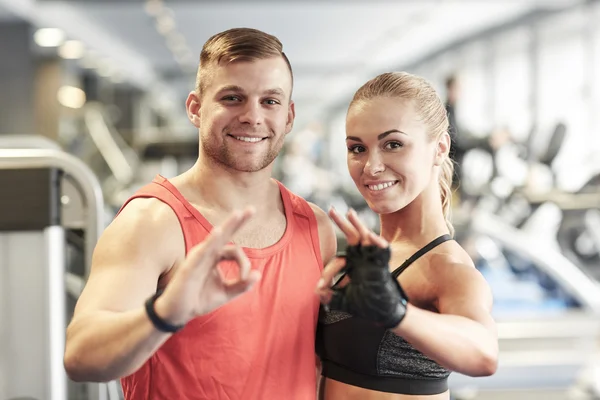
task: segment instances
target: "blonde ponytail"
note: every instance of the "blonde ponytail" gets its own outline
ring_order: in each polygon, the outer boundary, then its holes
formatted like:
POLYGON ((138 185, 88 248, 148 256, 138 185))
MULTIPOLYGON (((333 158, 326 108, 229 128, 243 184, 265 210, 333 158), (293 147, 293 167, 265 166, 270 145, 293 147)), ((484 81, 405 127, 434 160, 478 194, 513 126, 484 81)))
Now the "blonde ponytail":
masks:
POLYGON ((442 164, 439 178, 441 198, 443 214, 450 233, 453 237, 455 231, 451 221, 452 203, 452 192, 451 188, 454 169, 454 164, 451 158, 447 157, 442 164))

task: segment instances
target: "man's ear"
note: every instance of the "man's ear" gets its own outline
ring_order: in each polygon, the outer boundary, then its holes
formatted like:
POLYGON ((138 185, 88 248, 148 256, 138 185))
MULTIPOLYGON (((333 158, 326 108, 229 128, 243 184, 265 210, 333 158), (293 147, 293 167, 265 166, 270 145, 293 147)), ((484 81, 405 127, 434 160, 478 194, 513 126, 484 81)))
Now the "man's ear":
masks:
POLYGON ((189 94, 186 101, 186 109, 187 115, 189 119, 195 127, 200 128, 200 109, 201 107, 200 98, 196 92, 192 90, 189 94))
POLYGON ((447 157, 449 157, 449 153, 451 144, 451 139, 449 134, 446 131, 438 140, 434 162, 434 165, 441 166, 447 157))
POLYGON ((287 135, 292 130, 295 118, 295 104, 291 99, 288 110, 288 114, 287 117, 285 134, 287 135))

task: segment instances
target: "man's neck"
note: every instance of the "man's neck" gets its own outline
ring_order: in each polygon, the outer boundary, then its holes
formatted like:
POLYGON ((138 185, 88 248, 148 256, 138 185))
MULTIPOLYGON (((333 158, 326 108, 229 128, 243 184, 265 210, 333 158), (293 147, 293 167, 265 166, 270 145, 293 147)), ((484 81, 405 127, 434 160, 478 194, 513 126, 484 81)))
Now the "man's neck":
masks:
POLYGON ((252 204, 258 212, 267 207, 272 207, 274 197, 273 195, 275 187, 271 178, 271 166, 256 172, 240 172, 218 165, 205 165, 199 161, 188 171, 181 176, 185 186, 192 194, 192 201, 203 207, 207 207, 225 212, 242 209, 252 204))

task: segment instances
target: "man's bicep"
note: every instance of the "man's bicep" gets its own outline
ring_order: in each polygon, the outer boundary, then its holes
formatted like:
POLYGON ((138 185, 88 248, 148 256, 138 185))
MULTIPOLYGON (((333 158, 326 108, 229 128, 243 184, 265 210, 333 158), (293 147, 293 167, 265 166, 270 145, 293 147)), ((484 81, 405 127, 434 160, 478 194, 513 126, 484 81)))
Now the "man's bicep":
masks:
POLYGON ((160 275, 173 265, 179 252, 178 245, 183 246, 183 236, 173 228, 177 218, 173 215, 174 222, 165 213, 170 211, 161 208, 168 206, 155 204, 150 200, 145 200, 146 204, 131 204, 131 209, 126 209, 110 224, 101 237, 94 251, 90 275, 76 306, 75 317, 95 311, 125 311, 142 306, 145 299, 155 292, 160 275))

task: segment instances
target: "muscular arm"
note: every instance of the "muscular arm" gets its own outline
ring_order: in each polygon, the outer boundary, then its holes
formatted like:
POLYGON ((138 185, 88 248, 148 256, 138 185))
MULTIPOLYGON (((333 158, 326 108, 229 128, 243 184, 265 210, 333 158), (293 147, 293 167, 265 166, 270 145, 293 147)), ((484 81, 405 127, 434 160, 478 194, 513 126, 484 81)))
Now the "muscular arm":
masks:
POLYGON ((491 293, 486 282, 476 269, 467 265, 444 265, 439 278, 437 305, 439 314, 421 309, 409 304, 404 320, 392 331, 407 340, 417 349, 446 368, 470 376, 486 376, 494 374, 497 368, 498 348, 496 326, 490 314, 492 303, 491 293))
POLYGON ((146 315, 143 302, 156 291, 158 278, 179 259, 183 258, 185 251, 182 233, 175 215, 169 207, 155 199, 136 199, 129 204, 105 231, 98 243, 94 253, 91 272, 85 288, 77 303, 73 318, 67 329, 65 357, 64 361, 66 370, 70 378, 76 381, 109 381, 135 372, 170 336, 155 329, 146 315))

